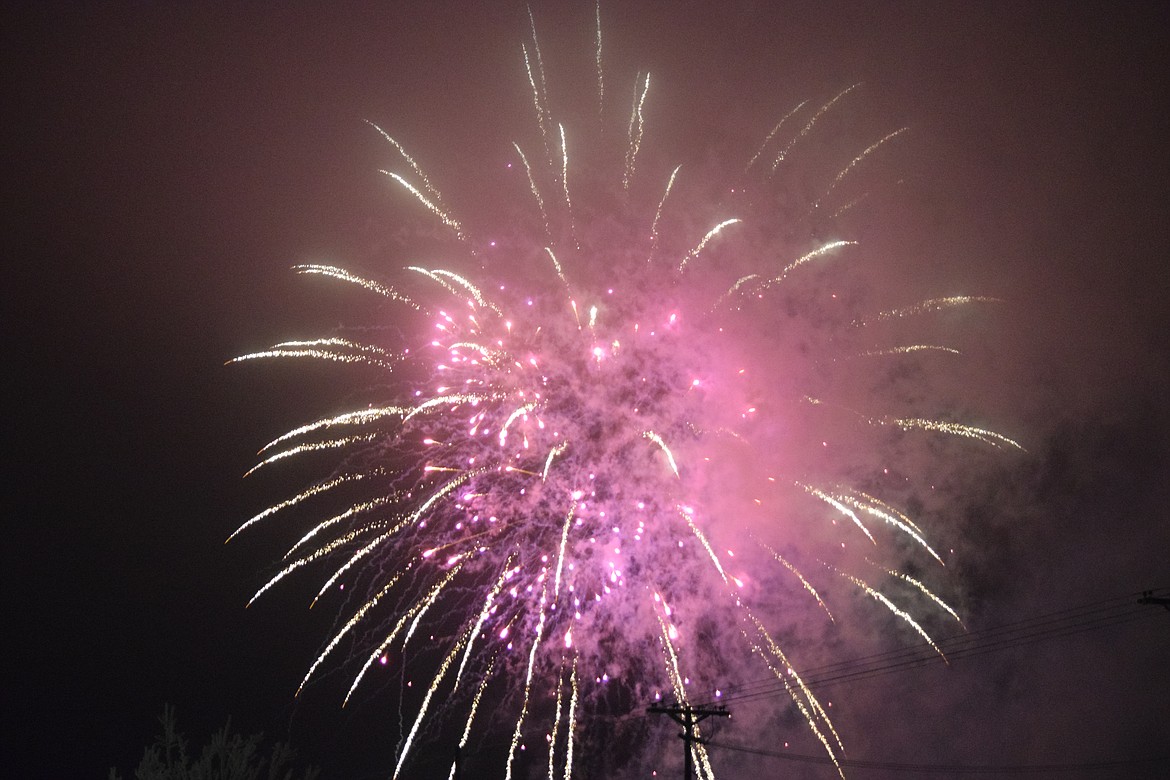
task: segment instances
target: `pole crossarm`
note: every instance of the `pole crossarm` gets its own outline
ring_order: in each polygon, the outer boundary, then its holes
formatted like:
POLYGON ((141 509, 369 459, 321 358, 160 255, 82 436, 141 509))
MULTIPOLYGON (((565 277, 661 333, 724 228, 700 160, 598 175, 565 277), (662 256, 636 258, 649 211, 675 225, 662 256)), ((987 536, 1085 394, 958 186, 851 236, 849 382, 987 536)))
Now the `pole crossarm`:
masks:
POLYGON ((1154 596, 1152 591, 1144 591, 1141 598, 1138 599, 1138 604, 1161 605, 1170 611, 1170 598, 1166 597, 1154 596))
POLYGON ((709 707, 694 707, 676 702, 652 705, 646 709, 649 714, 665 714, 684 728, 682 732, 678 737, 684 741, 684 780, 690 780, 692 775, 692 747, 695 743, 704 744, 704 740, 699 736, 696 730, 699 723, 710 717, 730 717, 730 713, 725 706, 709 707))

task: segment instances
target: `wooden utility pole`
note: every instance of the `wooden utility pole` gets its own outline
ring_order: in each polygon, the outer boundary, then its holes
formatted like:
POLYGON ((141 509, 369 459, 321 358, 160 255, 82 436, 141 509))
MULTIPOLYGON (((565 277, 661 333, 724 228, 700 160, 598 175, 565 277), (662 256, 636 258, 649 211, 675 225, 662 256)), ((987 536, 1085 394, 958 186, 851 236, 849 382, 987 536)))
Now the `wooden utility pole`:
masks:
POLYGON ((723 706, 711 708, 683 705, 676 702, 663 705, 651 705, 646 712, 653 714, 665 714, 669 716, 683 727, 683 731, 679 736, 684 742, 684 771, 683 780, 691 780, 693 767, 692 745, 696 743, 703 744, 703 740, 699 736, 696 729, 699 722, 709 717, 730 717, 729 711, 723 706))

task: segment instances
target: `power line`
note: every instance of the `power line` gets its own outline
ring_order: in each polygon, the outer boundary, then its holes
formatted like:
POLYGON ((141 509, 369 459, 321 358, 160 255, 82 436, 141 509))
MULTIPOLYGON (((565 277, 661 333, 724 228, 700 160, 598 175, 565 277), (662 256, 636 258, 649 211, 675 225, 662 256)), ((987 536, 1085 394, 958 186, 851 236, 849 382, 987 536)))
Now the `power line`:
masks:
POLYGON ((925 764, 847 759, 839 759, 835 762, 830 757, 789 753, 709 740, 706 744, 711 747, 798 762, 830 765, 837 764, 843 767, 862 769, 875 769, 898 772, 964 774, 1031 774, 1073 772, 1092 770, 1115 769, 1165 763, 1170 764, 1170 755, 1135 759, 1073 763, 1017 764, 925 764))
MULTIPOLYGON (((1142 594, 1143 600, 1135 601, 1133 595, 1093 602, 986 629, 955 635, 938 640, 936 644, 951 661, 991 652, 1025 646, 1050 639, 1064 637, 1148 618, 1153 613, 1142 607, 1155 591, 1147 591, 1142 594)), ((942 662, 942 658, 928 645, 921 644, 807 669, 802 674, 803 681, 811 687, 868 678, 942 662)), ((736 686, 719 699, 720 703, 738 702, 787 694, 787 688, 773 677, 736 686)))

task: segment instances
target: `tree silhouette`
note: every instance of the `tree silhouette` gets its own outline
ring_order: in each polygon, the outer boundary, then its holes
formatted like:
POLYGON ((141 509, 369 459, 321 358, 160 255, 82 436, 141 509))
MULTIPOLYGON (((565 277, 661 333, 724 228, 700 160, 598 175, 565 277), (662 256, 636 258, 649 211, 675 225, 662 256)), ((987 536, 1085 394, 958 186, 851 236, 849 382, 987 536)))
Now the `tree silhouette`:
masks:
MULTIPOLYGON (((248 737, 230 733, 230 718, 223 728, 213 734, 196 761, 188 754, 188 740, 178 731, 174 706, 164 705, 161 718, 162 732, 154 744, 147 747, 134 775, 135 780, 294 780, 298 777, 308 780, 315 780, 319 774, 319 768, 309 766, 298 776, 292 765, 295 760, 295 752, 288 744, 276 742, 266 756, 262 754, 263 734, 256 734, 248 737)), ((109 771, 109 780, 122 780, 115 767, 109 771)))

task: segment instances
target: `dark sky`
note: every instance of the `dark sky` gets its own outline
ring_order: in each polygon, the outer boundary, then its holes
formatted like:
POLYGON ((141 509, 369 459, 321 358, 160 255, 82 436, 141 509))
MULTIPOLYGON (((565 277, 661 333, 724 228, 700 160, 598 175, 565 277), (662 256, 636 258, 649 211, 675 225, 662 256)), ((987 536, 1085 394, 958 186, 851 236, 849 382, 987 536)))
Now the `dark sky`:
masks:
MULTIPOLYGON (((294 706, 292 693, 331 624, 331 615, 304 615, 302 590, 277 594, 245 612, 243 606, 281 550, 271 535, 222 541, 281 485, 241 480, 258 446, 349 390, 326 371, 283 366, 261 371, 222 366, 225 360, 327 319, 289 265, 323 258, 369 260, 387 242, 386 147, 363 119, 388 127, 473 203, 491 190, 477 175, 506 159, 514 126, 531 121, 518 55, 528 24, 520 3, 7 3, 2 15, 6 364, 7 415, 3 587, 6 618, 3 766, 26 778, 99 777, 113 764, 130 775, 164 702, 176 704, 182 726, 197 737, 231 717, 239 730, 289 737, 331 777, 385 776, 394 740, 378 730, 379 704, 337 711, 338 679, 294 706)), ((1005 299, 974 356, 984 367, 973 404, 1029 448, 991 481, 963 482, 957 514, 968 554, 957 575, 973 629, 1170 586, 1170 258, 1166 12, 1163 3, 769 3, 765 1, 603 3, 614 90, 627 89, 637 67, 654 73, 661 154, 698 159, 752 147, 788 107, 862 80, 877 127, 910 126, 902 153, 901 222, 872 230, 874 243, 903 252, 909 287, 960 289, 1005 299)), ((839 723, 852 759, 929 764, 1054 763, 1126 760, 1170 754, 1170 613, 1149 606, 1144 619, 1002 653, 942 672, 911 671, 839 698, 859 702, 839 723)), ((552 1, 532 7, 547 58, 567 84, 590 79, 592 5, 552 1)), ((1166 764, 1102 774, 1071 772, 1062 777, 1165 776, 1166 764)), ((856 770, 857 777, 897 777, 896 771, 856 770)))

